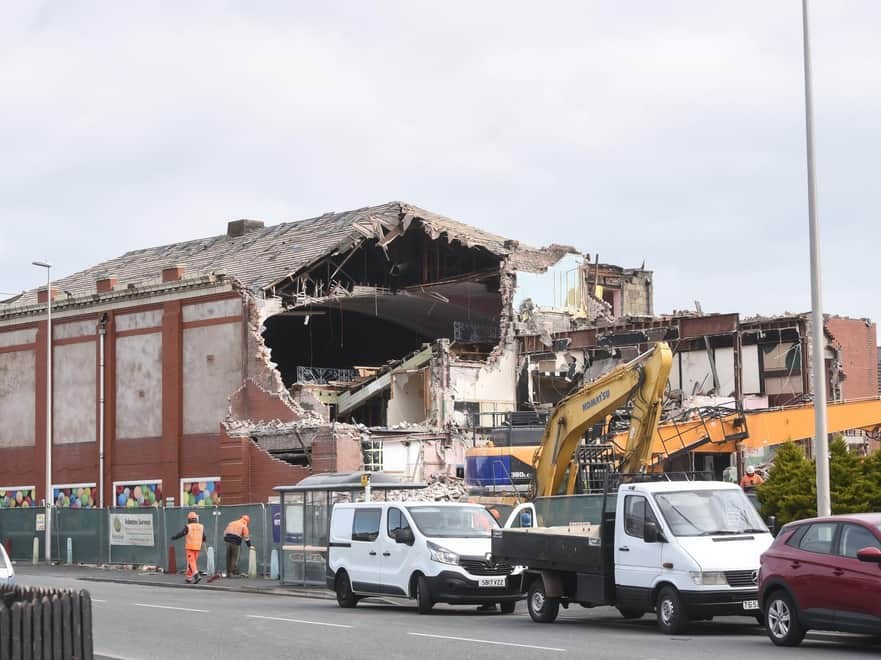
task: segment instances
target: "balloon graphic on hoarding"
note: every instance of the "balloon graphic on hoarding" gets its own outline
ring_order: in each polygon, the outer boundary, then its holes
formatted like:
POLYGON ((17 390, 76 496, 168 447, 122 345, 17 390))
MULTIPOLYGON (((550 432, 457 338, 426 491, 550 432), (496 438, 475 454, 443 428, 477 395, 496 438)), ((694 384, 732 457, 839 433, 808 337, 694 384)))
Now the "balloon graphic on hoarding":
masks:
POLYGON ((92 508, 97 505, 94 498, 98 495, 95 491, 95 484, 88 484, 76 486, 53 486, 53 498, 54 504, 58 507, 81 508, 92 508))
POLYGON ((159 506, 162 502, 162 487, 161 483, 142 483, 134 482, 126 484, 116 484, 115 491, 115 502, 117 506, 128 508, 159 506))
POLYGON ((35 489, 32 487, 26 487, 22 488, 0 488, 0 509, 5 508, 28 508, 36 505, 35 489))
POLYGON ((221 489, 220 480, 200 480, 198 481, 183 481, 182 486, 182 497, 181 506, 201 507, 216 506, 220 505, 221 501, 221 489))

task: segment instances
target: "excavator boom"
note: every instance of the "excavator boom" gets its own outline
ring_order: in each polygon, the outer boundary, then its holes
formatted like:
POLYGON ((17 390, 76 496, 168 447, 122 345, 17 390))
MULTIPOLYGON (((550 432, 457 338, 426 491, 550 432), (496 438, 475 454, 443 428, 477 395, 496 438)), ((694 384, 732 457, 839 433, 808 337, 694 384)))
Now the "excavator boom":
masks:
POLYGON ((622 465, 625 471, 636 472, 650 461, 652 439, 660 417, 664 390, 672 365, 672 353, 667 343, 659 342, 652 349, 584 386, 560 401, 554 409, 548 421, 535 457, 535 496, 557 495, 567 470, 571 466, 579 442, 589 428, 632 400, 633 406, 630 429, 622 465))

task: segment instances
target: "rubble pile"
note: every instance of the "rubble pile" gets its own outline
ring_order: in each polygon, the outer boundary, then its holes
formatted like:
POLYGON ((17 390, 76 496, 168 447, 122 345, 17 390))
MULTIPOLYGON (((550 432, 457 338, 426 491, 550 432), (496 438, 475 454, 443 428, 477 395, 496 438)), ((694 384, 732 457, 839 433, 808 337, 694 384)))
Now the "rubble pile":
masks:
POLYGON ((391 490, 386 493, 386 501, 467 501, 467 491, 463 479, 443 474, 432 475, 432 477, 425 489, 407 490, 391 490))

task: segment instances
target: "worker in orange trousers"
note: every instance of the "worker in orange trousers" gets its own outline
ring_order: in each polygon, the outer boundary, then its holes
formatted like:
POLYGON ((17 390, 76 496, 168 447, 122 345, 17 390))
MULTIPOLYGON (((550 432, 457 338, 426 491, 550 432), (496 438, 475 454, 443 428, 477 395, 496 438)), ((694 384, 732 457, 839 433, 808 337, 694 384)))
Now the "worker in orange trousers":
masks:
POLYGON ((189 512, 187 518, 188 521, 183 530, 172 536, 172 540, 176 540, 180 538, 185 538, 185 544, 187 565, 186 580, 187 583, 197 583, 201 580, 197 565, 198 556, 200 551, 207 540, 204 531, 204 525, 199 522, 198 515, 194 512, 189 512))

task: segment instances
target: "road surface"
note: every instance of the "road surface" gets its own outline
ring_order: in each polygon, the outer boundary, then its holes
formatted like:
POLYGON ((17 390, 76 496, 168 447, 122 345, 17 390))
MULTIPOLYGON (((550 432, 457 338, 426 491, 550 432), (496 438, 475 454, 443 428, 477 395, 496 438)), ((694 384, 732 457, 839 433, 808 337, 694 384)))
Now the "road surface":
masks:
POLYGON ((273 658, 286 657, 376 660, 424 658, 434 660, 496 659, 503 660, 570 657, 654 659, 712 658, 718 660, 809 658, 879 658, 881 640, 831 634, 813 634, 797 649, 776 649, 752 619, 733 618, 695 624, 688 634, 672 637, 659 634, 650 615, 638 621, 625 621, 611 608, 563 610, 556 624, 534 624, 521 601, 515 614, 477 613, 476 608, 439 606, 432 615, 418 615, 413 605, 399 605, 379 600, 363 601, 353 610, 341 610, 333 600, 187 589, 87 581, 44 575, 19 575, 21 585, 88 589, 93 597, 95 649, 99 656, 124 659, 189 658, 273 658))

